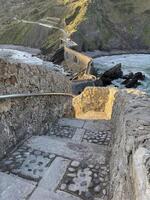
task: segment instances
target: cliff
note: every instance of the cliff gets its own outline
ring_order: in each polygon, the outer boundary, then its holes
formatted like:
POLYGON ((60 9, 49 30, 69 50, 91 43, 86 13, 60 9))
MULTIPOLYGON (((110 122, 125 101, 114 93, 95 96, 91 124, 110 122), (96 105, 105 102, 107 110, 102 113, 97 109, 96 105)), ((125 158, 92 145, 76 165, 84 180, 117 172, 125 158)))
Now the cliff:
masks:
POLYGON ((26 1, 20 0, 6 1, 0 0, 0 28, 0 43, 19 44, 27 46, 42 48, 47 49, 50 51, 55 50, 60 44, 60 40, 58 40, 64 36, 62 30, 56 29, 52 29, 35 24, 27 24, 21 21, 17 21, 16 19, 20 19, 36 21, 43 19, 42 21, 47 24, 64 29, 73 40, 78 43, 79 49, 84 51, 97 49, 104 50, 110 50, 117 49, 122 50, 145 49, 150 49, 150 41, 149 37, 150 33, 150 26, 149 22, 150 16, 150 3, 146 0, 141 1, 139 0, 86 0, 43 0, 44 1, 36 0, 26 1))

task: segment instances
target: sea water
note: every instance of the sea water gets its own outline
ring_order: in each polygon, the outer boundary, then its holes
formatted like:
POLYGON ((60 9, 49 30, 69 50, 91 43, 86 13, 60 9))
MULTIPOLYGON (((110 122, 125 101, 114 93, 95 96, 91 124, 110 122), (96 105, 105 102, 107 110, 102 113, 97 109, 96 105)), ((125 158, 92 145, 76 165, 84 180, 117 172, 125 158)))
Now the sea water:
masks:
MULTIPOLYGON (((146 92, 150 94, 150 54, 126 54, 122 55, 104 56, 97 58, 94 59, 94 64, 95 68, 99 74, 109 69, 117 64, 121 63, 122 64, 122 68, 124 75, 127 74, 128 74, 131 72, 135 73, 138 72, 142 72, 146 77, 144 81, 141 81, 141 86, 140 84, 137 88, 146 92)), ((122 79, 117 79, 112 82, 113 84, 114 85, 120 88, 124 88, 124 85, 120 83, 124 80, 122 79)))

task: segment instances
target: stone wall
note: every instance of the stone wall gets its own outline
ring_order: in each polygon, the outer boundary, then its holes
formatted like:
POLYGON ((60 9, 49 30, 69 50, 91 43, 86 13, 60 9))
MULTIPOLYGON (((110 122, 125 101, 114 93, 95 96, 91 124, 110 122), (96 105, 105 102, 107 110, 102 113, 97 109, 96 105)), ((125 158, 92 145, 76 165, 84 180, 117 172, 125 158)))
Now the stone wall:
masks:
POLYGON ((150 198, 150 150, 147 149, 142 147, 139 147, 136 151, 133 157, 133 174, 135 194, 135 199, 138 200, 149 200, 150 198))
MULTIPOLYGON (((14 99, 0 100, 0 159, 9 150, 19 142, 30 135, 35 134, 46 134, 52 121, 61 116, 69 112, 71 108, 71 97, 53 96, 47 96, 43 97, 39 96, 39 97, 25 97, 14 99)), ((64 92, 62 93, 70 92, 71 90, 70 82, 61 74, 57 72, 53 71, 46 67, 38 66, 34 66, 23 64, 11 64, 3 60, 0 60, 0 94, 28 93, 49 92, 64 92)))
MULTIPOLYGON (((149 192, 150 184, 145 184, 147 183, 142 175, 146 173, 137 170, 137 165, 135 161, 135 156, 137 160, 142 160, 140 153, 142 153, 140 147, 150 149, 150 97, 147 95, 137 90, 122 90, 116 94, 115 102, 114 104, 112 118, 112 132, 113 136, 112 149, 112 153, 110 165, 111 179, 111 190, 110 194, 112 194, 109 199, 114 200, 139 200, 139 192, 141 197, 145 197, 140 200, 146 200, 150 199, 150 194, 144 192, 149 192), (143 192, 145 195, 142 195, 143 192), (137 155, 139 158, 137 159, 137 155)), ((144 168, 140 167, 144 170, 144 168)))
POLYGON ((72 70, 73 73, 77 73, 87 68, 89 68, 88 71, 90 74, 90 68, 92 67, 90 67, 92 63, 92 58, 89 57, 83 54, 69 48, 65 47, 64 50, 64 54, 65 62, 69 69, 72 70))

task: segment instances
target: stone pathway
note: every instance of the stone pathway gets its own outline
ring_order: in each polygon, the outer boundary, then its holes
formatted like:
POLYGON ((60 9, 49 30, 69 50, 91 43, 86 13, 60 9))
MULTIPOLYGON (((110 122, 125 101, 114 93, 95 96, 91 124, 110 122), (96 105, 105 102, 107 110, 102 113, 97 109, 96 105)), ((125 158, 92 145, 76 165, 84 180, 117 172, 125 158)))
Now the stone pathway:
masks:
POLYGON ((0 161, 0 200, 68 200, 108 200, 109 164, 110 151, 109 146, 111 135, 109 121, 90 121, 62 118, 57 123, 53 124, 50 132, 43 136, 34 136, 29 139, 21 146, 16 150, 8 155, 7 157, 0 161))

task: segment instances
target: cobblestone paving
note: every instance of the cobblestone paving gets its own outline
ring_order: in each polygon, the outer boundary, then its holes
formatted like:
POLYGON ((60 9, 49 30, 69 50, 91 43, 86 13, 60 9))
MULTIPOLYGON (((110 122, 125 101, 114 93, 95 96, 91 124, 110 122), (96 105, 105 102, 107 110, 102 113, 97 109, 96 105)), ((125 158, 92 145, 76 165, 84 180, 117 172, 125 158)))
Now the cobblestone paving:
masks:
POLYGON ((109 145, 111 138, 111 132, 109 131, 103 131, 99 132, 91 131, 87 130, 86 132, 85 130, 85 133, 83 137, 83 140, 81 141, 86 141, 90 143, 93 143, 101 145, 109 145))
POLYGON ((44 173, 48 168, 56 156, 53 154, 51 154, 43 152, 36 150, 32 150, 31 148, 24 146, 23 146, 13 153, 7 158, 1 161, 0 163, 0 167, 1 171, 9 173, 12 173, 24 178, 26 178, 30 180, 39 181, 42 177, 44 173))
POLYGON ((102 165, 98 164, 99 163, 93 164, 87 164, 84 162, 72 161, 69 167, 68 168, 66 173, 59 188, 64 191, 71 193, 85 200, 94 200, 96 196, 96 198, 105 198, 107 195, 107 186, 109 174, 109 167, 106 163, 102 165))
POLYGON ((57 124, 53 124, 49 134, 45 136, 33 136, 20 147, 16 150, 8 155, 7 157, 0 161, 0 200, 8 200, 10 199, 15 200, 17 199, 22 200, 26 199, 31 200, 73 200, 107 200, 108 193, 109 171, 109 149, 107 146, 109 143, 111 138, 111 134, 107 126, 104 131, 105 125, 101 126, 99 131, 97 131, 98 126, 98 122, 88 122, 86 125, 85 121, 81 120, 62 119, 57 124), (26 187, 26 191, 22 192, 23 191, 22 187, 26 187), (22 186, 19 187, 15 183, 19 185, 21 182, 22 186), (93 125, 94 131, 91 130, 93 125), (90 126, 90 129, 86 128, 90 126))
POLYGON ((50 136, 62 137, 63 139, 63 137, 66 138, 72 138, 74 136, 76 129, 75 127, 66 126, 62 126, 57 124, 53 124, 55 125, 52 125, 52 127, 49 133, 47 134, 50 136))

